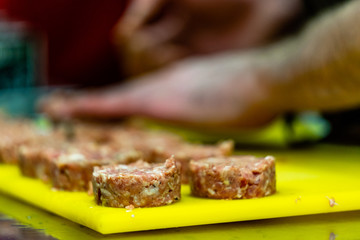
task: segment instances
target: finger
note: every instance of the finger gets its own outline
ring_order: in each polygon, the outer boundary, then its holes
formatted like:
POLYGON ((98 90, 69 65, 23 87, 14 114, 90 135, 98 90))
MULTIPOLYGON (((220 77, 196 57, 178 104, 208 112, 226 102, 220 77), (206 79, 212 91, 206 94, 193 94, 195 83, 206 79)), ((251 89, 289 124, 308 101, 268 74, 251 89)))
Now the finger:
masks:
POLYGON ((188 55, 189 55, 189 51, 184 47, 171 43, 172 40, 178 36, 183 29, 186 20, 173 14, 168 14, 161 20, 148 26, 144 27, 134 34, 129 40, 122 44, 118 45, 123 60, 122 63, 127 74, 130 75, 134 75, 156 69, 188 55))
POLYGON ((188 18, 185 13, 179 12, 176 8, 168 11, 156 22, 146 26, 144 26, 140 29, 134 34, 134 38, 144 38, 144 41, 148 42, 148 46, 154 46, 158 45, 174 40, 180 34, 187 22, 188 18))
POLYGON ((141 73, 148 72, 170 64, 176 61, 184 58, 190 55, 191 52, 186 48, 181 46, 169 43, 147 49, 133 49, 129 52, 123 55, 124 60, 123 63, 126 70, 126 74, 131 75, 137 75, 141 73))
POLYGON ((125 14, 118 22, 114 28, 114 35, 116 40, 119 41, 132 35, 136 31, 152 16, 163 6, 166 0, 132 0, 125 14))
POLYGON ((132 114, 136 110, 133 106, 127 94, 122 94, 120 90, 118 93, 111 93, 107 91, 88 92, 78 93, 70 97, 52 97, 42 100, 41 107, 42 111, 44 112, 52 118, 59 119, 63 119, 83 117, 108 118, 116 118, 132 114))
POLYGON ((159 73, 139 78, 136 81, 121 85, 117 85, 106 88, 93 91, 85 91, 71 92, 71 94, 57 93, 43 99, 39 103, 40 110, 52 118, 59 119, 90 117, 99 118, 119 118, 124 116, 137 114, 141 112, 141 107, 146 98, 147 93, 152 92, 155 84, 153 84, 154 80, 157 80, 159 73))

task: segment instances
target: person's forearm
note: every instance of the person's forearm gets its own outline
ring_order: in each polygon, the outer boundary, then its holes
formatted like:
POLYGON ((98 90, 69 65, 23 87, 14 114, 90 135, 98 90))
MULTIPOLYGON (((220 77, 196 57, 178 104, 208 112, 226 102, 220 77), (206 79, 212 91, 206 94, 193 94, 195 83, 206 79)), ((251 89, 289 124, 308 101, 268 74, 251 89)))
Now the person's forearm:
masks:
POLYGON ((358 25, 360 22, 360 1, 354 0, 338 8, 326 13, 319 18, 310 23, 298 36, 274 46, 262 53, 263 55, 264 65, 268 64, 272 70, 273 76, 270 80, 270 85, 276 86, 273 94, 283 95, 278 97, 279 103, 284 111, 319 110, 325 111, 360 106, 360 29, 358 25))

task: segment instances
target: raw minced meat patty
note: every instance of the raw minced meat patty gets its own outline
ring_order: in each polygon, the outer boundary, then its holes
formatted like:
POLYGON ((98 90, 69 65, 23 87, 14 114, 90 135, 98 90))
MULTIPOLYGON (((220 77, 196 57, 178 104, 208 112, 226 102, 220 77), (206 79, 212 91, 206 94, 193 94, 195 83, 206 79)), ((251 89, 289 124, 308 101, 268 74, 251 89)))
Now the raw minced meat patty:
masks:
POLYGON ((97 203, 100 205, 112 207, 153 207, 171 204, 179 200, 180 200, 181 180, 180 170, 177 166, 174 158, 169 158, 164 164, 150 164, 145 162, 139 161, 133 164, 127 165, 120 165, 105 167, 95 167, 92 182, 94 195, 97 203))
POLYGON ((229 199, 252 198, 263 197, 275 193, 276 189, 275 168, 275 161, 274 157, 268 156, 264 158, 258 158, 251 156, 232 156, 230 157, 208 158, 190 162, 190 169, 189 173, 191 190, 193 195, 201 197, 221 199, 229 199))

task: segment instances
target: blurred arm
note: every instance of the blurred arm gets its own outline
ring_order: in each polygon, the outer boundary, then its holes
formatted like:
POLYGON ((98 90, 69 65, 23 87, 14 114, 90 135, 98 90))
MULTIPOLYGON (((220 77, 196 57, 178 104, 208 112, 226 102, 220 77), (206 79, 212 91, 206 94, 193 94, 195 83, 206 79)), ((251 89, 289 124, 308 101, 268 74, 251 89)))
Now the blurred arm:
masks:
POLYGON ((308 25, 302 33, 297 37, 281 43, 269 49, 264 60, 264 64, 271 63, 273 74, 269 82, 273 89, 273 94, 280 95, 278 103, 284 111, 318 110, 327 111, 360 106, 360 28, 357 26, 360 21, 360 1, 352 1, 338 8, 326 13, 308 25))
POLYGON ((144 75, 127 84, 100 90, 92 93, 86 92, 69 97, 52 98, 44 101, 43 110, 51 116, 60 118, 75 117, 115 118, 131 115, 139 115, 200 126, 221 127, 233 126, 240 127, 256 127, 266 124, 279 114, 289 111, 314 110, 326 111, 354 107, 360 104, 360 67, 360 29, 356 26, 360 20, 360 1, 353 1, 313 21, 307 28, 296 37, 266 48, 244 51, 235 51, 192 59, 187 59, 150 74, 144 75))

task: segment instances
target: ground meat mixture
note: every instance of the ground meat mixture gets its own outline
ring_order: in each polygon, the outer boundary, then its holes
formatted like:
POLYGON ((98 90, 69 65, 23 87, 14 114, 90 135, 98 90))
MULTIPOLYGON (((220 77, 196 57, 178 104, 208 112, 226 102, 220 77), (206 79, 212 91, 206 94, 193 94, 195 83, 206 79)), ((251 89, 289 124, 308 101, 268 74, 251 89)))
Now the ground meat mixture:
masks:
POLYGON ((95 167, 92 180, 94 196, 97 204, 110 207, 153 207, 171 204, 179 200, 181 196, 181 180, 180 169, 177 167, 175 159, 172 157, 162 164, 151 164, 141 161, 128 165, 120 165, 108 167, 95 167))
POLYGON ((73 191, 81 191, 88 190, 92 175, 93 169, 96 166, 102 166, 112 164, 127 164, 135 161, 141 158, 141 154, 139 152, 132 150, 117 150, 111 149, 107 146, 98 146, 93 149, 79 148, 72 148, 65 152, 58 155, 50 161, 50 176, 53 187, 64 190, 73 191))
POLYGON ((6 163, 17 164, 19 161, 19 150, 24 147, 42 147, 50 143, 57 142, 64 142, 65 139, 62 133, 54 130, 46 129, 39 129, 34 126, 30 121, 24 120, 13 120, 1 121, 0 119, 0 162, 6 163))
POLYGON ((117 132, 113 143, 122 148, 132 148, 137 150, 141 152, 143 156, 143 161, 151 163, 162 163, 172 155, 173 153, 165 156, 161 154, 160 155, 157 153, 163 149, 175 149, 184 144, 184 141, 178 136, 168 133, 160 131, 150 131, 135 129, 129 129, 126 131, 119 131, 117 132))
POLYGON ((54 159, 59 155, 59 151, 48 143, 38 144, 40 143, 30 143, 19 147, 18 152, 18 165, 22 174, 27 177, 38 178, 46 182, 47 182, 51 179, 50 176, 51 171, 50 168, 50 162, 54 159))
POLYGON ((228 156, 233 153, 234 145, 233 140, 223 141, 216 145, 211 145, 193 144, 187 143, 182 139, 180 137, 170 133, 158 131, 148 131, 132 129, 127 131, 119 131, 116 137, 116 145, 125 148, 133 148, 141 152, 145 162, 154 163, 162 163, 167 159, 174 155, 179 166, 181 166, 182 179, 182 183, 187 184, 188 182, 188 168, 190 160, 195 159, 199 159, 211 157, 217 157, 228 156))
POLYGON ((5 121, 1 123, 0 132, 1 130, 0 143, 0 162, 7 163, 16 164, 18 160, 17 151, 19 147, 23 145, 36 140, 36 139, 41 137, 29 123, 25 121, 11 122, 5 122, 5 121))
POLYGON ((160 147, 154 148, 153 153, 155 157, 155 162, 162 162, 166 159, 173 155, 174 155, 179 166, 181 166, 182 182, 183 184, 187 184, 189 182, 188 178, 189 164, 191 160, 195 160, 212 157, 220 157, 232 155, 233 151, 234 145, 233 141, 229 140, 230 141, 225 141, 220 143, 216 145, 211 145, 193 144, 185 143, 177 145, 178 146, 160 147))
POLYGON ((190 163, 190 181, 191 191, 193 195, 206 198, 225 199, 257 198, 267 196, 276 192, 275 168, 275 159, 270 156, 263 158, 258 158, 251 156, 230 156, 232 157, 211 158, 192 161, 190 163))
POLYGON ((124 150, 111 148, 110 146, 97 144, 92 142, 80 143, 72 144, 66 143, 46 144, 43 146, 34 146, 22 147, 20 150, 20 156, 19 166, 21 171, 25 176, 39 178, 45 181, 50 181, 55 188, 71 191, 83 191, 88 190, 91 179, 93 168, 96 166, 101 166, 111 164, 125 164, 133 162, 141 158, 141 153, 133 150, 124 150))
POLYGON ((228 141, 215 145, 190 144, 184 141, 180 136, 164 131, 154 131, 134 126, 123 124, 114 124, 75 122, 58 123, 55 128, 47 128, 46 131, 37 129, 30 120, 18 120, 0 117, 0 162, 17 164, 24 176, 38 178, 46 182, 50 182, 55 188, 72 191, 85 191, 89 189, 89 185, 94 167, 112 164, 128 164, 140 159, 149 163, 163 163, 174 154, 177 166, 181 169, 182 183, 188 183, 189 161, 211 157, 221 157, 231 155, 233 151, 233 141, 228 141))
POLYGON ((230 156, 233 152, 234 145, 233 141, 229 140, 230 141, 225 141, 218 144, 219 145, 214 145, 186 144, 178 151, 174 154, 178 162, 180 163, 181 167, 182 179, 182 183, 187 184, 189 183, 189 165, 191 160, 196 160, 213 157, 219 157, 230 156))

